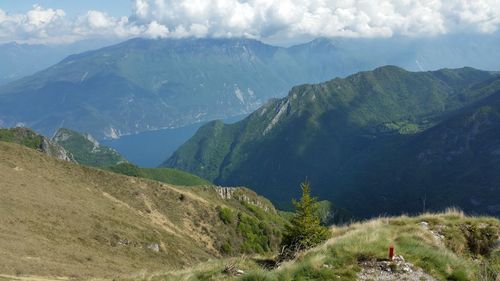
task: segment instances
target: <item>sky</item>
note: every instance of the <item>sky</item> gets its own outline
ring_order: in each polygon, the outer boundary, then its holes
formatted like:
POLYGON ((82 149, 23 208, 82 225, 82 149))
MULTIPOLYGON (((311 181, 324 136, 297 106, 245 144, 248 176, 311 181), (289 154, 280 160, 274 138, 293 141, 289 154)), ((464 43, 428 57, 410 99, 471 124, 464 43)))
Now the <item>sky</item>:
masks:
POLYGON ((494 33, 500 26, 500 0, 131 0, 0 0, 0 43, 13 42, 35 44, 64 44, 86 39, 112 38, 125 39, 134 37, 157 38, 212 37, 247 37, 277 44, 319 37, 351 37, 374 38, 398 36, 421 37, 461 33, 494 33))
POLYGON ((41 0, 37 1, 25 0, 0 0, 0 8, 7 12, 19 14, 31 10, 34 5, 38 5, 47 8, 60 9, 64 10, 67 16, 71 17, 75 17, 79 15, 84 14, 89 10, 97 10, 105 12, 109 15, 117 17, 130 14, 132 7, 132 1, 128 0, 41 0))

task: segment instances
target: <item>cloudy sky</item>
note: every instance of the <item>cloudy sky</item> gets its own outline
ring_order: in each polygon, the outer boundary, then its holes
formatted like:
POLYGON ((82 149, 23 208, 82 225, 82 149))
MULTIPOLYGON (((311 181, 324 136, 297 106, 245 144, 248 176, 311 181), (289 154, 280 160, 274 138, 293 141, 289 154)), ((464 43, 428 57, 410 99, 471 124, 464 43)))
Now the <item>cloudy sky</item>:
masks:
POLYGON ((205 37, 248 37, 278 44, 317 37, 350 37, 435 36, 454 33, 494 33, 500 26, 500 0, 132 0, 81 0, 0 0, 0 43, 15 41, 22 43, 45 43, 56 44, 72 42, 84 39, 113 38, 124 39, 134 37, 160 38, 205 37))

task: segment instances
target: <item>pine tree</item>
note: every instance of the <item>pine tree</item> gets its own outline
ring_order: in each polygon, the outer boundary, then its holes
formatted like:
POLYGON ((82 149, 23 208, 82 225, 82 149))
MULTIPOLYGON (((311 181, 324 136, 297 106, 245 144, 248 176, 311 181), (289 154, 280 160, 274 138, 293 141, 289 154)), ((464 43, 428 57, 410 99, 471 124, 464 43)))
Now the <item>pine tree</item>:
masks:
POLYGON ((328 229, 320 224, 320 218, 318 212, 319 204, 315 198, 310 195, 310 185, 308 181, 301 183, 302 195, 301 199, 298 201, 292 200, 296 210, 294 215, 291 220, 291 224, 286 226, 285 232, 283 238, 282 247, 294 251, 299 251, 313 247, 319 244, 329 238, 330 234, 328 229))

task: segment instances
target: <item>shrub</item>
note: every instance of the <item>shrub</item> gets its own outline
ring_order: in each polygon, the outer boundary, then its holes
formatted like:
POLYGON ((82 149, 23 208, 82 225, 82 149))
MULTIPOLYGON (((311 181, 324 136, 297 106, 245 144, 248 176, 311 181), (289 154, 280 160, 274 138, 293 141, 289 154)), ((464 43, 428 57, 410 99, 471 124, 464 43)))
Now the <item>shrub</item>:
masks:
POLYGON ((231 224, 233 221, 233 216, 232 211, 228 208, 224 208, 224 207, 219 209, 219 217, 223 222, 225 224, 231 224))
POLYGON ((471 224, 469 225, 463 225, 462 230, 467 240, 468 247, 471 254, 475 255, 479 255, 488 256, 494 248, 498 237, 495 230, 489 225, 481 227, 476 224, 471 224))
POLYGON ((260 222, 255 218, 245 214, 239 212, 238 217, 239 222, 238 225, 238 232, 244 237, 244 242, 242 246, 242 250, 249 253, 253 252, 262 253, 270 250, 269 231, 270 227, 266 224, 262 222, 260 222))
POLYGON ((223 243, 221 247, 221 252, 225 254, 231 254, 232 252, 232 246, 230 242, 231 241, 227 241, 223 243))
POLYGON ((456 269, 448 276, 447 280, 454 281, 466 281, 470 280, 465 269, 459 268, 457 269, 456 269))

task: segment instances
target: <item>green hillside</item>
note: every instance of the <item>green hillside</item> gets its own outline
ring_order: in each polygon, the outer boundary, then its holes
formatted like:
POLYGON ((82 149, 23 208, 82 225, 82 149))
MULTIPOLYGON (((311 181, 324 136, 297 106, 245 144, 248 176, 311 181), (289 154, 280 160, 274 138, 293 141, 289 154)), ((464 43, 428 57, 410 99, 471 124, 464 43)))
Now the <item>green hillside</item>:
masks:
POLYGON ((197 176, 179 170, 168 168, 142 168, 130 163, 123 163, 112 166, 106 167, 108 170, 125 175, 150 179, 166 183, 177 185, 188 186, 205 185, 210 184, 210 182, 197 176))
POLYGON ((67 277, 73 279, 110 278, 122 278, 136 274, 164 270, 175 270, 214 258, 253 253, 267 254, 277 251, 284 222, 269 201, 244 188, 223 189, 211 186, 180 187, 149 180, 121 175, 56 159, 16 144, 0 142, 0 177, 2 181, 0 189, 0 279, 35 278, 30 276, 43 276, 39 280, 67 277))
POLYGON ((494 128, 497 109, 489 110, 486 126, 473 125, 466 128, 473 131, 474 137, 467 137, 469 132, 460 129, 461 124, 457 120, 467 120, 467 116, 484 106, 497 107, 494 101, 500 94, 500 80, 494 74, 469 68, 447 69, 431 72, 409 72, 397 67, 387 66, 318 84, 294 87, 286 98, 269 102, 241 122, 229 125, 216 121, 203 127, 165 162, 164 166, 185 170, 222 185, 245 184, 286 209, 294 192, 289 189, 308 177, 311 181, 317 195, 334 203, 337 207, 346 209, 359 218, 384 214, 416 213, 424 210, 440 210, 451 205, 457 205, 469 212, 499 214, 499 203, 498 177, 491 172, 498 168, 498 156, 494 151, 499 148, 494 128), (469 145, 462 148, 462 157, 453 157, 447 160, 454 144, 457 150, 462 139, 469 145), (427 162, 418 155, 425 155, 430 148, 445 153, 431 155, 440 161, 427 162), (452 129, 459 137, 439 143, 452 129), (472 161, 476 157, 482 157, 481 161, 472 161))
POLYGON ((101 145, 89 134, 81 134, 75 131, 69 129, 61 128, 56 133, 52 139, 52 141, 58 144, 71 153, 77 162, 84 165, 99 167, 104 167, 118 164, 126 161, 117 151, 109 147, 101 145))

